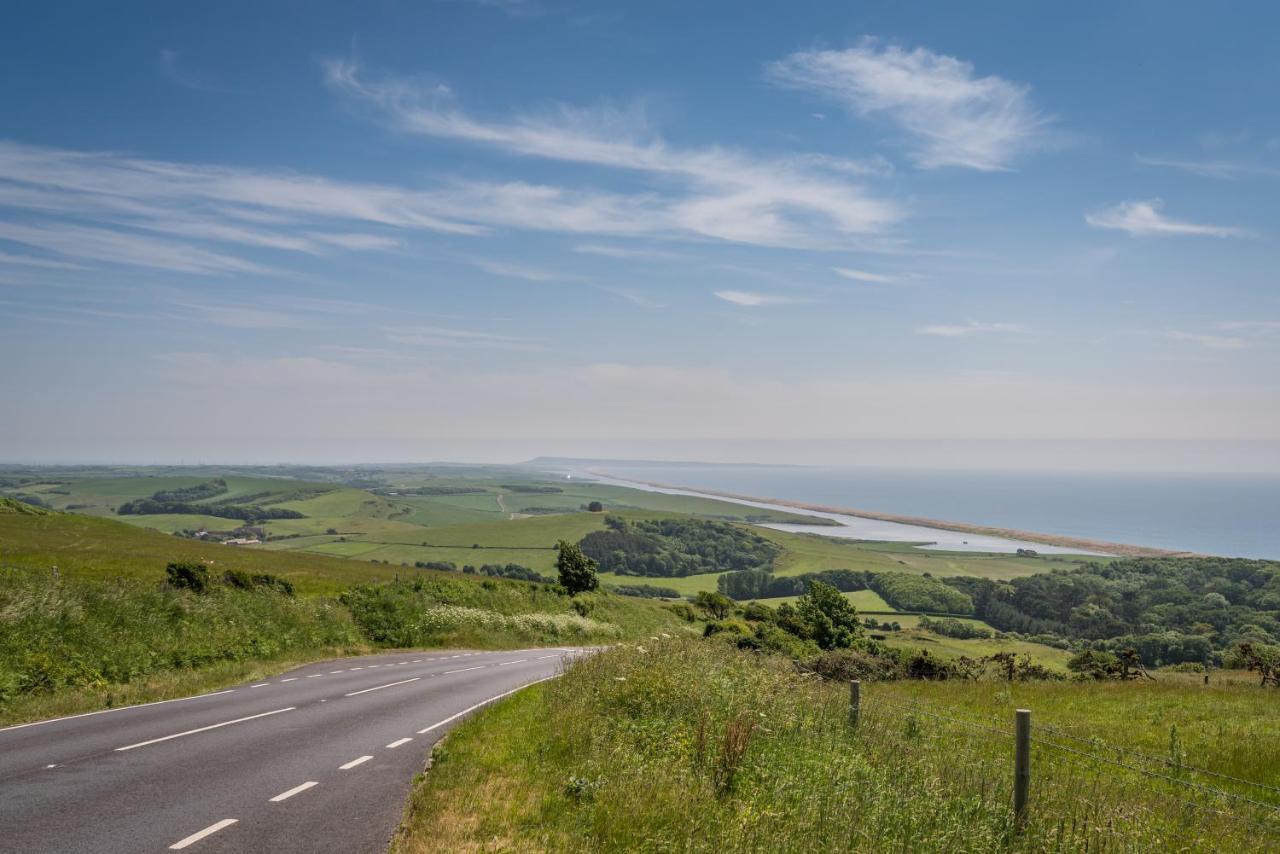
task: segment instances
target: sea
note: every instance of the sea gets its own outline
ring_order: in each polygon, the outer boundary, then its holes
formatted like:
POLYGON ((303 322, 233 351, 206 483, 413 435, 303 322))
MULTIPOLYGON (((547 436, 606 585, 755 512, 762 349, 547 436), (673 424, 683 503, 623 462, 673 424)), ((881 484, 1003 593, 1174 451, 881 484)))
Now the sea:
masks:
MULTIPOLYGON (((622 479, 861 510, 1222 556, 1280 559, 1280 474, 1185 474, 931 470, 906 468, 633 463, 610 462, 594 467, 622 479)), ((956 535, 942 535, 944 548, 956 535)), ((913 538, 906 534, 884 538, 898 540, 913 538)))

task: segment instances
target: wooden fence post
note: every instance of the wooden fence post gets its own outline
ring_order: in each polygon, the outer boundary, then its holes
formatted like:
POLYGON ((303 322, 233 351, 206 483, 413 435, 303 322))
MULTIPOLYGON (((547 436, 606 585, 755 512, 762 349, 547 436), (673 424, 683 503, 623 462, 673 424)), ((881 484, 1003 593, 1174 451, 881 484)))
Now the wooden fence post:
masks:
POLYGON ((849 722, 851 726, 857 727, 860 719, 860 680, 851 680, 849 684, 850 690, 849 705, 849 722))
POLYGON ((1016 709, 1014 791, 1014 814, 1016 826, 1020 828, 1024 822, 1029 789, 1031 771, 1030 762, 1031 740, 1031 711, 1026 709, 1016 709))

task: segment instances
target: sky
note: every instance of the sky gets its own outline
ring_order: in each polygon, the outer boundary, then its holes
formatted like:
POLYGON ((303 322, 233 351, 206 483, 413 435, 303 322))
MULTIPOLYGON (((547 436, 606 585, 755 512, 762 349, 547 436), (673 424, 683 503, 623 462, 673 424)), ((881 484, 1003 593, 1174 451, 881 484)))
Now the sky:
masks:
POLYGON ((538 454, 787 462, 879 463, 966 446, 1031 467, 1089 458, 1125 463, 1137 447, 1155 468, 1247 467, 1257 448, 1280 470, 1280 66, 1273 45, 1280 9, 1271 3, 1080 2, 1062 6, 1016 2, 569 3, 538 0, 102 4, 14 0, 0 29, 0 364, 0 461, 513 461, 538 454))

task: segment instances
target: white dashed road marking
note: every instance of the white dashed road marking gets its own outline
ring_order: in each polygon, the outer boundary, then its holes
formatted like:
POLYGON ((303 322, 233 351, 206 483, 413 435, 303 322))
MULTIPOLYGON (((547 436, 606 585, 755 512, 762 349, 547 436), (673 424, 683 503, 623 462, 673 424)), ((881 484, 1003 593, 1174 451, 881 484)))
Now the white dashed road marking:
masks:
POLYGON ((465 668, 448 671, 446 671, 444 675, 448 675, 458 673, 466 672, 485 668, 481 664, 480 666, 476 666, 465 668))
POLYGON ((170 850, 181 850, 220 830, 233 824, 237 823, 237 819, 224 819, 208 827, 189 836, 170 846, 170 850))
POLYGON ((408 679, 373 687, 345 694, 344 696, 349 697, 400 685, 417 681, 422 677, 413 677, 408 679))
POLYGON ((357 759, 354 759, 343 766, 338 766, 338 771, 349 771, 360 764, 364 764, 372 759, 372 757, 361 757, 357 759))
POLYGON ((410 736, 404 738, 398 739, 384 746, 388 749, 393 749, 398 747, 413 740, 410 736))
POLYGON ((295 710, 297 706, 285 708, 244 717, 170 735, 116 748, 116 752, 125 751, 219 728, 247 721, 295 710))
POLYGON ((308 781, 293 788, 279 794, 269 799, 272 803, 281 802, 313 787, 319 784, 315 781, 308 781))
POLYGON ((533 681, 511 690, 502 693, 474 705, 425 728, 417 731, 418 734, 424 734, 445 725, 482 707, 538 683, 548 681, 554 677, 545 677, 545 678, 533 681))
POLYGON ((74 719, 118 712, 144 707, 199 699, 233 693, 235 689, 226 690, 193 696, 151 702, 119 707, 26 723, 0 728, 0 732, 21 729, 74 719))
POLYGON ((374 758, 370 755, 365 755, 339 766, 339 770, 349 770, 374 758))

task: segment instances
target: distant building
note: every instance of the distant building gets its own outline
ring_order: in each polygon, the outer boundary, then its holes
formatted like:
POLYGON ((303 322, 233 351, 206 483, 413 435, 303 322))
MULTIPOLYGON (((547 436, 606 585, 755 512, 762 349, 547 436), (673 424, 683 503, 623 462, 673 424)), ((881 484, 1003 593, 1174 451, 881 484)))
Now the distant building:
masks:
POLYGON ((259 544, 260 540, 256 538, 233 538, 222 541, 224 545, 246 545, 259 544))

